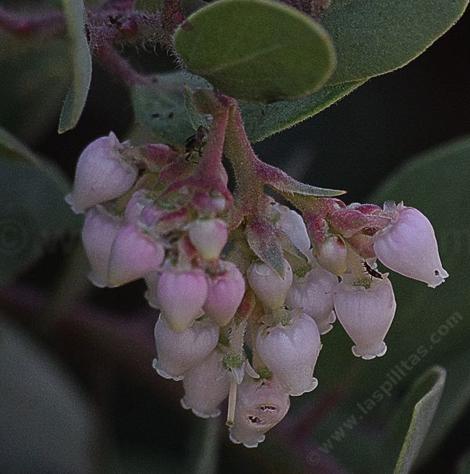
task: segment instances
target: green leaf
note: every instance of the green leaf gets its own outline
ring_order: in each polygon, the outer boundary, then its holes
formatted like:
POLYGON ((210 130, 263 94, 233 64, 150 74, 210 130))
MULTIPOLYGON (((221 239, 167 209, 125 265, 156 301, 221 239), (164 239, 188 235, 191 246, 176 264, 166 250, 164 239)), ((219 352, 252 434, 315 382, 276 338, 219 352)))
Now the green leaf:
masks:
POLYGON ((2 427, 2 472, 19 473, 33 472, 50 473, 78 472, 83 473, 96 471, 95 461, 97 433, 96 416, 72 378, 64 369, 64 362, 56 360, 22 331, 0 316, 0 332, 1 336, 0 351, 0 377, 2 385, 2 395, 0 399, 0 423, 2 427))
POLYGON ((269 104, 259 104, 244 102, 240 103, 246 129, 249 137, 252 142, 259 142, 270 136, 283 130, 290 128, 303 121, 314 116, 349 94, 366 82, 364 81, 358 81, 324 88, 320 91, 299 99, 288 101, 280 101, 269 104))
POLYGON ((211 4, 193 14, 175 33, 175 49, 189 70, 203 77, 225 93, 236 98, 264 102, 271 102, 276 100, 299 97, 313 92, 321 87, 330 76, 335 65, 335 57, 334 50, 328 35, 320 25, 305 15, 292 8, 282 4, 264 0, 222 0, 211 4))
MULTIPOLYGON (((176 72, 159 76, 157 84, 136 86, 132 90, 132 97, 136 121, 143 127, 149 129, 156 140, 175 145, 183 145, 188 137, 192 135, 199 125, 208 125, 203 115, 197 115, 190 100, 188 91, 200 88, 210 88, 209 84, 201 78, 180 72, 176 72)), ((266 105, 242 102, 241 107, 246 129, 250 140, 254 142, 260 141, 275 133, 292 126, 315 115, 358 88, 364 82, 357 82, 325 88, 318 92, 303 98, 290 101, 281 101, 266 105)))
POLYGON ((338 62, 336 71, 331 79, 330 84, 340 83, 365 79, 392 71, 405 65, 421 54, 436 40, 455 24, 462 15, 468 4, 468 0, 364 0, 360 1, 346 0, 334 0, 322 19, 322 24, 332 37, 337 53, 338 62))
POLYGON ((61 39, 45 39, 38 42, 19 39, 6 34, 0 33, 0 76, 2 80, 2 86, 0 90, 0 126, 7 128, 23 139, 31 142, 37 139, 57 119, 67 87, 67 82, 69 75, 69 64, 64 58, 66 57, 65 42, 61 39))
POLYGON ((0 201, 2 205, 0 213, 0 284, 6 284, 41 256, 45 247, 68 233, 75 234, 79 229, 81 220, 72 213, 64 201, 64 197, 69 191, 68 183, 59 171, 50 164, 42 162, 4 130, 0 130, 0 201))
POLYGON ((401 436, 404 426, 406 434, 394 470, 394 474, 406 474, 410 472, 412 467, 418 456, 421 447, 427 434, 436 411, 444 388, 446 377, 446 373, 444 369, 436 365, 423 374, 415 383, 408 394, 397 416, 395 425, 390 428, 390 432, 395 436, 401 436))
POLYGON ((83 0, 62 0, 64 12, 71 44, 71 51, 73 67, 73 74, 72 85, 65 99, 59 122, 58 132, 63 133, 74 128, 77 124, 85 106, 86 101, 91 81, 92 71, 92 61, 85 30, 85 18, 86 14, 83 0))
POLYGON ((204 125, 203 117, 198 117, 188 97, 188 87, 194 89, 208 87, 207 83, 200 78, 194 77, 178 72, 158 76, 158 82, 149 86, 145 85, 135 86, 132 90, 132 97, 136 121, 141 125, 151 130, 156 140, 173 145, 183 145, 188 138, 193 135, 198 125, 204 125))

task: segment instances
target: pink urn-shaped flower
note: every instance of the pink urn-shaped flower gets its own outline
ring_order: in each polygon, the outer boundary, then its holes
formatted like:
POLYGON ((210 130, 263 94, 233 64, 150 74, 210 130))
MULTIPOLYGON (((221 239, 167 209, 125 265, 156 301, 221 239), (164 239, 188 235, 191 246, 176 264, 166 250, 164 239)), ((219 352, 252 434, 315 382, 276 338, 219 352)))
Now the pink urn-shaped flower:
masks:
POLYGON ((242 274, 233 262, 223 262, 224 273, 216 275, 209 279, 208 288, 208 295, 203 308, 206 315, 221 326, 227 325, 233 318, 243 298, 245 291, 245 281, 242 274))
POLYGON ((147 274, 158 270, 164 260, 165 252, 161 244, 153 238, 145 233, 135 224, 128 224, 121 228, 116 237, 112 246, 110 257, 108 278, 110 287, 116 287, 125 284, 143 277, 147 274))
POLYGON ((338 280, 336 276, 320 267, 315 267, 302 278, 295 278, 286 299, 286 304, 292 309, 300 309, 314 319, 317 324, 320 334, 325 334, 332 329, 332 324, 335 320, 333 296, 335 288, 338 284, 338 280))
POLYGON ((196 321, 193 326, 181 332, 175 332, 168 325, 164 318, 160 317, 156 323, 154 332, 157 355, 153 365, 158 374, 165 378, 176 380, 181 380, 186 372, 193 367, 199 364, 214 350, 217 345, 219 337, 219 331, 216 325, 208 321, 196 321))
POLYGON ((388 202, 384 207, 386 212, 392 214, 392 222, 374 237, 374 251, 379 260, 390 269, 407 277, 427 283, 429 287, 434 288, 443 283, 449 275, 443 267, 439 255, 437 242, 433 228, 429 220, 417 209, 405 206, 401 203, 397 205, 388 202))
POLYGON ((294 315, 286 325, 280 324, 273 327, 261 327, 256 337, 256 350, 262 360, 290 395, 299 396, 306 392, 314 390, 318 384, 317 379, 313 377, 313 372, 321 347, 320 335, 316 324, 310 316, 303 314, 294 315))
POLYGON ((203 271, 199 269, 194 269, 187 271, 175 271, 171 270, 163 272, 158 280, 157 295, 158 304, 164 316, 172 329, 176 331, 183 331, 192 325, 194 320, 202 315, 202 309, 207 297, 208 291, 208 287, 206 277, 203 271))
POLYGON ((66 199, 75 213, 80 213, 93 206, 116 198, 128 191, 134 183, 137 177, 137 168, 124 160, 121 154, 123 146, 112 132, 107 136, 101 137, 95 140, 86 147, 80 156, 77 165, 72 193, 66 199))
POLYGON ((185 394, 181 401, 183 408, 192 410, 195 415, 203 418, 216 417, 220 415, 219 405, 227 398, 231 381, 229 373, 223 365, 223 355, 219 350, 214 350, 205 360, 188 371, 184 376, 183 383, 185 394))
POLYGON ((352 351, 355 356, 367 359, 383 356, 387 349, 384 339, 391 325, 395 314, 396 304, 392 286, 388 278, 384 275, 383 279, 373 279, 365 286, 354 282, 351 277, 347 277, 339 284, 335 292, 334 300, 336 313, 339 321, 355 344, 352 351))
POLYGON ((293 278, 292 268, 288 262, 284 260, 285 273, 283 278, 267 264, 260 262, 253 263, 249 268, 247 272, 247 276, 250 286, 266 308, 272 310, 280 308, 284 304, 288 291, 292 284, 293 278))
POLYGON ((84 225, 82 231, 82 241, 91 269, 89 276, 90 281, 96 286, 101 288, 108 286, 108 271, 112 245, 120 228, 120 220, 106 211, 103 207, 97 206, 86 212, 84 225))
POLYGON ((246 376, 244 380, 238 388, 237 400, 234 425, 230 429, 230 437, 231 441, 237 444, 242 444, 248 448, 255 448, 260 443, 265 440, 265 433, 272 428, 282 420, 288 412, 290 405, 289 396, 274 377, 269 380, 255 380, 246 376))

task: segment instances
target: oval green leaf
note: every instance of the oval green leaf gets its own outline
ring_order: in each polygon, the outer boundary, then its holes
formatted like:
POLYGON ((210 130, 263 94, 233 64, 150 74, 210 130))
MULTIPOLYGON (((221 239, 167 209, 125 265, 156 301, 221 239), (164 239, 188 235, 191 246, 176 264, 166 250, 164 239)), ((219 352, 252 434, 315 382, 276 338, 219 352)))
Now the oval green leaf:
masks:
POLYGON ((322 19, 322 23, 331 36, 337 52, 338 63, 337 68, 330 82, 332 84, 365 79, 392 71, 405 65, 421 54, 436 40, 455 24, 464 12, 469 0, 364 0, 360 1, 346 0, 334 0, 322 19))
POLYGON ((59 121, 58 133, 63 133, 72 129, 75 127, 83 111, 86 101, 91 81, 92 69, 92 61, 85 30, 85 8, 82 0, 62 0, 70 41, 73 70, 72 85, 65 99, 59 121))
POLYGON ((292 8, 282 4, 264 0, 220 0, 198 11, 188 18, 187 22, 180 26, 175 35, 175 49, 189 70, 205 78, 223 92, 239 99, 266 102, 299 97, 313 92, 321 87, 330 76, 335 65, 335 53, 328 35, 322 27, 310 18, 292 8))

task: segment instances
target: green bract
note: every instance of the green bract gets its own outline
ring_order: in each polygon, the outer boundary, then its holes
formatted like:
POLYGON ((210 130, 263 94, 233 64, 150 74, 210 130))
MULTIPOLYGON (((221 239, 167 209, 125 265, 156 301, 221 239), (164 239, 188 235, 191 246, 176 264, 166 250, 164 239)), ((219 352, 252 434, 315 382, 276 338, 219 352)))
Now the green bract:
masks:
POLYGON ((187 21, 180 26, 175 35, 175 48, 189 70, 206 78, 217 88, 227 94, 236 98, 264 102, 271 102, 276 100, 299 97, 313 92, 321 87, 332 73, 335 63, 335 53, 328 34, 318 23, 294 9, 281 4, 262 0, 221 0, 202 9, 189 17, 187 21))

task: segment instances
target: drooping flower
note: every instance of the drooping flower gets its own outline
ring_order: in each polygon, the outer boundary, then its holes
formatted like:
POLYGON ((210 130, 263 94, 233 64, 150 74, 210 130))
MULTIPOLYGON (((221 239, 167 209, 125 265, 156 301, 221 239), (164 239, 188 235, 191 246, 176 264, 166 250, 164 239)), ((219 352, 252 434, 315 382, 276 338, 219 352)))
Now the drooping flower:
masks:
POLYGON ((183 331, 192 325, 194 320, 202 315, 202 309, 207 297, 208 291, 208 287, 206 277, 203 271, 197 268, 189 271, 164 271, 159 278, 157 290, 157 297, 158 303, 163 315, 167 320, 171 328, 176 331, 183 331))
POLYGON ((351 278, 347 277, 340 283, 336 289, 334 298, 335 310, 339 321, 355 344, 352 350, 355 356, 367 359, 383 356, 387 348, 384 339, 391 325, 395 314, 396 304, 392 286, 388 278, 384 275, 382 279, 374 278, 365 286, 359 283, 355 283, 351 278))
POLYGON ((218 258, 226 243, 227 243, 228 233, 227 225, 222 219, 198 219, 190 224, 188 232, 190 240, 201 256, 206 260, 213 260, 218 258))
POLYGON ((374 237, 374 250, 379 260, 390 269, 407 277, 427 283, 429 287, 434 288, 443 283, 449 275, 443 267, 439 255, 437 242, 432 224, 419 210, 399 204, 387 203, 384 210, 392 215, 392 222, 374 237))
POLYGON ((95 140, 86 147, 80 156, 77 165, 72 193, 66 199, 75 213, 81 213, 94 206, 116 198, 128 191, 136 180, 138 171, 136 167, 124 160, 121 154, 123 146, 112 132, 107 136, 101 137, 95 140))
POLYGON ((150 236, 145 234, 136 224, 129 224, 122 227, 117 234, 111 249, 108 278, 109 286, 114 287, 119 286, 144 277, 148 273, 158 270, 163 262, 165 254, 162 245, 150 236))
POLYGON ((316 324, 310 316, 303 313, 299 315, 294 314, 288 324, 279 324, 273 327, 261 327, 256 338, 256 351, 268 368, 291 396, 298 396, 315 389, 318 384, 317 379, 313 377, 313 372, 321 347, 320 335, 316 324))
POLYGON ((237 444, 242 444, 246 447, 253 448, 265 440, 265 433, 272 428, 282 420, 288 412, 290 405, 289 396, 274 377, 269 380, 261 379, 255 380, 245 375, 245 378, 238 388, 237 401, 234 424, 230 429, 230 437, 231 441, 237 444))
POLYGON ((108 284, 108 271, 112 245, 119 231, 121 225, 119 219, 109 213, 101 206, 96 206, 86 212, 84 225, 82 231, 82 241, 91 269, 89 276, 90 281, 97 287, 106 287, 108 284))
POLYGON ((216 349, 201 363, 189 370, 184 376, 183 383, 185 394, 181 401, 183 408, 192 410, 195 415, 203 418, 216 417, 220 415, 220 411, 219 406, 228 396, 231 379, 229 373, 223 365, 223 354, 216 349))
POLYGON ((325 334, 331 330, 332 324, 335 320, 333 297, 335 288, 338 284, 338 280, 336 276, 320 267, 315 267, 302 278, 295 277, 286 299, 286 304, 292 309, 300 308, 305 313, 312 317, 315 321, 321 334, 325 334))
POLYGON ((312 256, 311 243, 308 234, 306 226, 301 216, 295 211, 283 205, 276 205, 276 209, 279 213, 279 220, 277 223, 277 227, 286 234, 294 246, 310 260, 312 256))
POLYGON ((328 271, 339 276, 345 273, 347 268, 347 248, 342 238, 338 236, 334 235, 329 237, 323 242, 317 245, 316 254, 317 259, 320 265, 328 271))
POLYGON ((217 346, 219 336, 219 332, 218 328, 215 324, 208 321, 196 321, 193 326, 181 332, 176 332, 171 329, 163 317, 160 317, 156 323, 154 333, 157 355, 157 359, 154 360, 154 368, 162 377, 177 380, 183 379, 185 373, 190 369, 201 363, 217 346))
POLYGON ((248 268, 247 276, 250 286, 266 308, 274 310, 283 305, 289 289, 292 284, 293 278, 292 268, 288 262, 284 260, 285 273, 283 278, 269 266, 267 264, 259 262, 254 263, 248 268))
POLYGON ((208 288, 208 295, 203 308, 206 315, 221 326, 227 325, 233 318, 242 300, 245 290, 245 281, 242 274, 233 262, 223 262, 224 271, 220 274, 218 274, 209 279, 208 288))

